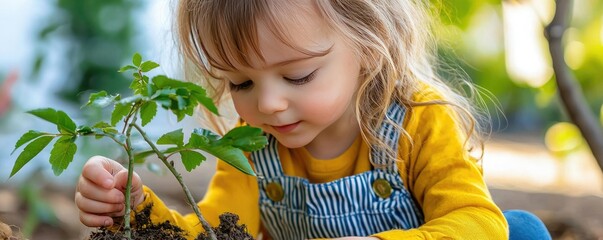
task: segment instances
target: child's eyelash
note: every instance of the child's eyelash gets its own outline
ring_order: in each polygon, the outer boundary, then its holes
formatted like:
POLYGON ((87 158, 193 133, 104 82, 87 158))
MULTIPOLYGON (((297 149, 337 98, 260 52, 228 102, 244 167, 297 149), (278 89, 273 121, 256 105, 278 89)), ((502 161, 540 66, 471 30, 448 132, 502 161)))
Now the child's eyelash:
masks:
POLYGON ((315 70, 308 75, 304 77, 297 79, 292 79, 285 77, 283 78, 285 79, 291 83, 297 85, 302 85, 307 83, 313 80, 316 74, 317 70, 315 70))
POLYGON ((236 91, 243 90, 247 89, 251 87, 253 83, 251 80, 248 80, 240 84, 235 84, 231 82, 230 81, 229 85, 231 91, 236 91))
MULTIPOLYGON (((315 78, 317 70, 314 70, 314 71, 307 75, 307 76, 297 79, 293 79, 285 77, 282 77, 286 80, 291 83, 295 85, 302 85, 307 83, 311 81, 315 78)), ((244 82, 239 84, 235 84, 231 82, 229 83, 229 87, 231 91, 237 91, 249 89, 251 86, 252 88, 253 82, 250 80, 248 80, 244 82)))

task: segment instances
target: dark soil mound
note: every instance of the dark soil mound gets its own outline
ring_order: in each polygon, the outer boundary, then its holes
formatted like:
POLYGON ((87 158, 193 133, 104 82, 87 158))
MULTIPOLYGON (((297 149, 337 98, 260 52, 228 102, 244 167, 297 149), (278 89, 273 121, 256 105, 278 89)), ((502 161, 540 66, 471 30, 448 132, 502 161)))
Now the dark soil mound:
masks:
MULTIPOLYGON (((149 205, 141 211, 135 214, 135 221, 130 228, 132 228, 131 235, 133 240, 162 239, 185 240, 186 233, 180 228, 172 224, 168 221, 158 224, 153 224, 150 219, 151 205, 149 205)), ((90 238, 92 240, 120 240, 125 239, 123 229, 116 231, 115 230, 103 227, 96 231, 91 233, 90 238)))
MULTIPOLYGON (((151 223, 150 215, 152 206, 148 206, 141 211, 135 214, 135 220, 132 225, 131 236, 133 240, 162 239, 179 240, 185 240, 187 233, 177 226, 173 225, 168 221, 158 224, 151 223)), ((237 225, 239 219, 238 215, 231 213, 225 213, 219 216, 220 222, 219 226, 213 228, 218 240, 253 240, 253 237, 248 233, 245 225, 237 225)), ((123 229, 117 230, 103 227, 91 233, 89 240, 120 240, 125 239, 123 229)), ((200 240, 206 240, 210 239, 209 234, 202 233, 195 239, 200 240)))
MULTIPOLYGON (((239 218, 236 214, 230 213, 224 213, 219 216, 220 222, 219 227, 214 227, 213 229, 216 234, 218 240, 252 240, 253 238, 248 232, 245 225, 237 225, 239 218)), ((209 235, 204 232, 199 235, 196 239, 199 240, 208 240, 210 239, 209 235)))

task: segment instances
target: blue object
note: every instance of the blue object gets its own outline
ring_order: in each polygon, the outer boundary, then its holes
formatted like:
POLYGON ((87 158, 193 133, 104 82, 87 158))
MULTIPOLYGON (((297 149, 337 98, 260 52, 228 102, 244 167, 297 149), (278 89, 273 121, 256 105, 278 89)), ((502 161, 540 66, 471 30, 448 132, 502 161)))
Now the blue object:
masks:
POLYGON ((551 240, 552 238, 546 227, 542 221, 538 217, 531 213, 523 210, 507 210, 502 212, 503 213, 509 225, 509 240, 551 240))

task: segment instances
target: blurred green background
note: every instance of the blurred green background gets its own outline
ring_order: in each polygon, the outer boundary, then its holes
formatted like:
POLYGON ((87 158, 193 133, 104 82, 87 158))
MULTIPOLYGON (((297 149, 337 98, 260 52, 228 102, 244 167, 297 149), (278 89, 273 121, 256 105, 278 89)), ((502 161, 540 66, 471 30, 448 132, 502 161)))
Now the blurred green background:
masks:
MULTIPOLYGON (((71 171, 57 178, 48 173, 49 165, 45 159, 35 159, 29 170, 24 169, 13 178, 7 180, 17 154, 9 156, 14 144, 21 134, 30 129, 44 130, 33 117, 22 113, 31 109, 51 106, 76 115, 88 94, 102 89, 112 93, 122 92, 129 84, 129 76, 117 73, 117 69, 127 63, 134 52, 139 52, 147 58, 161 63, 163 73, 177 77, 179 73, 170 27, 174 1, 152 0, 106 0, 102 1, 74 0, 36 1, 0 1, 0 27, 3 31, 0 41, 0 165, 0 180, 24 186, 21 196, 29 202, 32 209, 45 209, 36 194, 36 184, 27 181, 33 174, 69 186, 74 183, 82 163, 72 164, 71 171)), ((585 148, 584 144, 574 126, 570 124, 558 97, 546 40, 543 33, 544 27, 552 18, 555 8, 553 0, 485 1, 457 0, 442 1, 431 0, 438 8, 443 23, 435 34, 442 45, 439 51, 442 60, 452 66, 459 66, 476 84, 491 94, 492 100, 484 101, 492 115, 495 135, 518 136, 528 135, 542 141, 556 157, 563 158, 570 152, 585 148)), ((575 0, 571 25, 565 36, 565 59, 579 81, 590 108, 603 123, 603 20, 603 1, 597 0, 575 0)), ((100 144, 87 144, 83 159, 95 154, 118 154, 100 144)), ((22 230, 31 233, 39 220, 50 222, 54 219, 42 210, 38 214, 29 218, 32 222, 22 230)), ((76 117, 80 122, 102 113, 93 111, 76 117)))

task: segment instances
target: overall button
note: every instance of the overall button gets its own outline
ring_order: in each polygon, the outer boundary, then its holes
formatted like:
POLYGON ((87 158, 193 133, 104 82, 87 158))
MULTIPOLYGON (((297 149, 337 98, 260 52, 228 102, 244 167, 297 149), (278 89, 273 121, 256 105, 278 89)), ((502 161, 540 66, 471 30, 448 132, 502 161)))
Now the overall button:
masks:
POLYGON ((265 188, 265 191, 268 197, 273 201, 277 202, 283 199, 284 195, 284 192, 282 186, 277 182, 272 182, 268 184, 267 184, 265 188))
POLYGON ((374 181, 372 185, 373 190, 379 197, 384 198, 388 198, 392 193, 392 188, 390 184, 387 180, 383 179, 378 179, 374 181))

